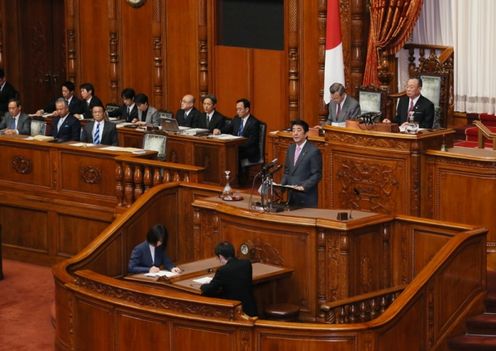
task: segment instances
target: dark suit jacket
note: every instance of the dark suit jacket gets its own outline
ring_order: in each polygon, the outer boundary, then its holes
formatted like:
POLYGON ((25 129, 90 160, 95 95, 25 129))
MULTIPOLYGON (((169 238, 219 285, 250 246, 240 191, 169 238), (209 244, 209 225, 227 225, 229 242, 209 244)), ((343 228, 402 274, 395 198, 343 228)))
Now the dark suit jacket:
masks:
MULTIPOLYGON (((242 136, 248 140, 239 146, 239 160, 247 158, 251 162, 257 162, 260 158, 259 136, 260 134, 260 123, 254 115, 250 115, 247 120, 242 132, 242 136)), ((241 117, 237 116, 232 119, 231 123, 227 124, 222 131, 223 133, 227 134, 238 135, 239 130, 242 122, 241 117)))
MULTIPOLYGON (((114 145, 114 146, 118 145, 117 130, 115 124, 109 121, 105 121, 101 138, 101 144, 108 145, 114 145)), ((95 124, 94 120, 85 125, 82 132, 82 136, 81 141, 88 143, 93 143, 93 129, 95 124)))
POLYGON ((8 103, 10 99, 19 98, 19 94, 13 86, 7 81, 4 86, 2 90, 0 92, 0 115, 4 115, 8 110, 8 103))
POLYGON ((337 104, 332 100, 328 105, 329 114, 328 115, 328 124, 331 124, 333 122, 343 122, 349 119, 354 117, 358 117, 361 113, 360 105, 357 100, 347 94, 343 105, 340 112, 339 116, 336 116, 337 108, 337 104))
POLYGON ((164 249, 161 247, 155 248, 155 258, 153 262, 151 254, 149 247, 149 243, 145 239, 145 241, 139 244, 133 248, 129 261, 128 266, 128 273, 147 273, 152 266, 160 267, 162 266, 166 269, 170 271, 175 266, 167 256, 164 249))
MULTIPOLYGON (((17 128, 16 128, 19 134, 28 135, 30 135, 31 131, 31 121, 30 117, 26 114, 25 113, 21 113, 17 124, 17 128)), ((0 129, 4 129, 6 128, 10 129, 13 118, 10 114, 11 113, 6 113, 4 117, 0 123, 0 129)))
MULTIPOLYGON (((428 99, 421 94, 417 102, 414 106, 414 120, 418 123, 420 128, 432 128, 433 124, 434 117, 435 111, 434 104, 428 99)), ((407 121, 409 106, 409 96, 404 96, 400 98, 397 109, 396 122, 400 125, 407 121)))
POLYGON ((304 187, 305 191, 301 192, 295 190, 290 192, 288 201, 291 206, 304 207, 317 207, 318 203, 318 184, 321 178, 322 172, 322 157, 319 149, 307 141, 300 154, 295 165, 294 159, 296 148, 296 144, 290 145, 286 154, 284 174, 280 184, 287 185, 300 185, 304 187))
MULTIPOLYGON (((75 96, 73 96, 69 104, 69 110, 70 114, 74 115, 75 114, 83 114, 85 111, 85 102, 79 99, 75 96)), ((44 111, 48 113, 55 111, 55 104, 56 100, 60 97, 58 97, 54 99, 45 107, 44 111)))
POLYGON ((91 109, 95 106, 104 106, 102 102, 97 96, 93 96, 91 100, 89 106, 88 103, 86 101, 82 101, 83 107, 84 105, 84 110, 83 114, 85 119, 89 119, 93 117, 92 116, 91 109))
POLYGON ((175 117, 179 125, 182 126, 195 128, 199 128, 198 125, 200 121, 202 115, 194 106, 188 115, 186 120, 184 116, 185 115, 185 111, 181 109, 179 109, 176 113, 175 117))
POLYGON ((138 109, 136 104, 135 103, 133 107, 130 112, 129 114, 126 105, 122 105, 116 110, 108 113, 109 118, 110 117, 121 117, 128 122, 131 122, 134 118, 138 119, 138 109))
POLYGON ((217 129, 221 130, 224 126, 224 116, 215 110, 207 126, 207 117, 206 113, 202 113, 200 118, 198 118, 197 128, 202 128, 209 129, 210 133, 211 132, 215 129, 217 129))
POLYGON ((218 269, 210 283, 201 286, 202 295, 208 296, 241 301, 244 313, 250 316, 257 316, 257 308, 253 293, 252 272, 252 266, 250 260, 240 260, 236 258, 230 258, 226 264, 218 269))
POLYGON ((68 140, 78 141, 80 140, 81 128, 79 120, 72 115, 70 113, 66 118, 60 129, 57 129, 58 124, 60 117, 54 118, 52 122, 52 135, 57 139, 61 141, 70 141, 68 140))

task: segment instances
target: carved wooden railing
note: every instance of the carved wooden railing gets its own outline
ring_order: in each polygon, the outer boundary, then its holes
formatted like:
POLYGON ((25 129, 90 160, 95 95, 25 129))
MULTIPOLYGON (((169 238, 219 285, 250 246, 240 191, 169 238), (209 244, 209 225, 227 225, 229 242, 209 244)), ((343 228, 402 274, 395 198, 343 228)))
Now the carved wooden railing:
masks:
POLYGON ((448 65, 453 69, 454 51, 453 47, 449 46, 434 45, 420 44, 408 43, 410 44, 405 44, 404 49, 408 50, 409 72, 410 76, 415 76, 416 71, 420 65, 429 58, 435 56, 438 60, 441 65, 448 65), (415 55, 418 49, 418 58, 419 66, 415 64, 416 59, 415 55), (429 52, 429 56, 428 54, 426 58, 426 52, 429 52))
POLYGON ((322 322, 334 324, 359 323, 369 321, 381 315, 406 287, 406 285, 390 288, 359 295, 346 299, 342 299, 334 302, 323 304, 321 307, 321 311, 324 316, 322 322))
POLYGON ((128 207, 145 192, 152 187, 161 184, 174 182, 199 183, 201 180, 204 167, 145 159, 139 159, 127 156, 120 156, 116 158, 117 165, 115 170, 116 190, 116 195, 119 207, 128 207))
POLYGON ((490 139, 492 141, 493 145, 493 150, 496 150, 496 133, 493 132, 486 126, 480 121, 477 120, 472 123, 478 128, 478 148, 483 148, 485 147, 484 138, 490 139))

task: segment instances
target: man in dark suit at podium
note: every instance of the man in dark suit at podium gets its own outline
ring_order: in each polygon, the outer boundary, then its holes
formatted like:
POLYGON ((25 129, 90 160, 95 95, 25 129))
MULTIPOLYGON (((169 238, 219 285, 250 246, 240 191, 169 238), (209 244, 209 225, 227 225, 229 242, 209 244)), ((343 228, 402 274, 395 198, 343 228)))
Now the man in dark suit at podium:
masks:
POLYGON ((226 241, 218 244, 215 249, 215 254, 219 259, 223 266, 218 269, 210 282, 201 286, 202 295, 227 299, 238 300, 242 303, 243 312, 250 316, 257 316, 257 308, 253 293, 252 268, 252 263, 248 260, 241 260, 236 258, 233 245, 226 241))
POLYGON ((409 115, 413 115, 414 121, 418 124, 420 128, 432 128, 434 119, 435 109, 434 104, 427 98, 421 95, 422 81, 420 78, 413 78, 408 80, 406 87, 406 96, 401 97, 397 107, 396 122, 400 126, 408 122, 409 115))
POLYGON ((103 106, 94 106, 92 110, 93 117, 93 121, 88 122, 83 129, 81 141, 88 143, 108 145, 118 145, 117 131, 115 123, 106 120, 105 116, 105 111, 103 106))
POLYGON ((205 112, 198 120, 197 127, 202 128, 209 129, 210 132, 213 132, 214 129, 222 129, 224 125, 224 116, 216 110, 217 98, 213 95, 207 95, 203 97, 202 102, 203 108, 205 112))
POLYGON ((188 94, 184 96, 181 100, 181 107, 176 113, 175 117, 179 125, 186 127, 198 128, 199 119, 202 117, 200 112, 194 107, 195 99, 193 96, 188 94))
POLYGON ((54 118, 52 122, 52 134, 54 138, 60 141, 71 141, 69 140, 79 141, 81 132, 80 123, 78 119, 71 114, 70 114, 67 102, 64 98, 60 98, 56 101, 55 105, 58 117, 54 118))
POLYGON ((305 121, 299 120, 292 121, 292 135, 295 143, 289 146, 286 155, 284 173, 281 184, 295 186, 295 190, 290 190, 288 201, 289 205, 299 207, 310 207, 315 208, 318 204, 318 184, 321 178, 322 170, 322 159, 320 150, 308 141, 307 138, 309 127, 305 121))

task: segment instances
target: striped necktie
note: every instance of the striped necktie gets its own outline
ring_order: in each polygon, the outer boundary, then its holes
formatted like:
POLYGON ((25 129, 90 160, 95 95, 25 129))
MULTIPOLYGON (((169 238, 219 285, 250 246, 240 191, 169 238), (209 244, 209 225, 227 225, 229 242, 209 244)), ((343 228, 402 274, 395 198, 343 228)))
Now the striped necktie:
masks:
POLYGON ((97 122, 95 131, 93 137, 93 143, 96 144, 100 144, 100 122, 97 122))

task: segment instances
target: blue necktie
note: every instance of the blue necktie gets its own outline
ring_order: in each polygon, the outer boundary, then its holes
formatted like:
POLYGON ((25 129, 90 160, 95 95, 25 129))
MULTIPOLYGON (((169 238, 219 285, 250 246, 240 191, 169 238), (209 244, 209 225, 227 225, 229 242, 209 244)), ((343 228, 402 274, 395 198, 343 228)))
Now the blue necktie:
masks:
POLYGON ((240 128, 239 128, 238 132, 238 136, 242 136, 244 127, 243 124, 243 120, 241 120, 240 128))
POLYGON ((93 143, 96 144, 100 144, 100 124, 98 121, 96 127, 93 137, 93 143))
POLYGON ((12 118, 11 125, 10 124, 10 129, 16 129, 16 119, 14 118, 12 118))

